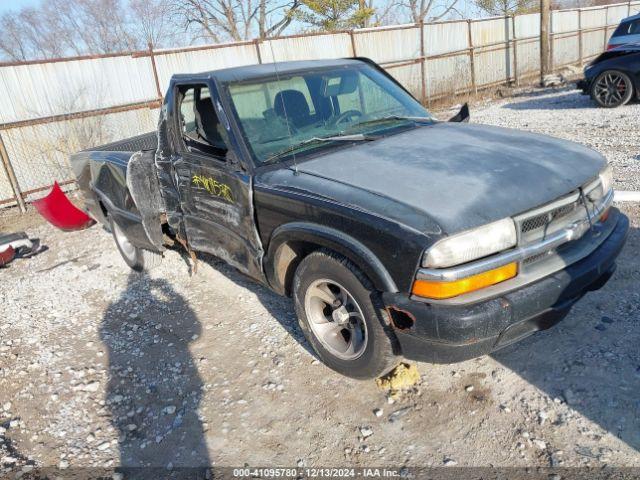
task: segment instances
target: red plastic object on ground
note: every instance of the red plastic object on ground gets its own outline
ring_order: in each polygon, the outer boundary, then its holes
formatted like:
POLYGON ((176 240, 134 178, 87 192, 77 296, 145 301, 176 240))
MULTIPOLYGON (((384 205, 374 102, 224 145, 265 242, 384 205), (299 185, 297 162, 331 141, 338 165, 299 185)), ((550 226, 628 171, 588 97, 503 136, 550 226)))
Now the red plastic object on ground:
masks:
POLYGON ((79 209, 69 200, 61 189, 57 182, 55 182, 51 191, 48 195, 41 199, 34 201, 33 204, 43 218, 44 217, 51 224, 64 231, 68 231, 81 230, 89 227, 95 223, 86 213, 79 209))
POLYGON ((0 267, 1 267, 11 262, 15 256, 15 250, 10 245, 8 248, 0 252, 0 267))

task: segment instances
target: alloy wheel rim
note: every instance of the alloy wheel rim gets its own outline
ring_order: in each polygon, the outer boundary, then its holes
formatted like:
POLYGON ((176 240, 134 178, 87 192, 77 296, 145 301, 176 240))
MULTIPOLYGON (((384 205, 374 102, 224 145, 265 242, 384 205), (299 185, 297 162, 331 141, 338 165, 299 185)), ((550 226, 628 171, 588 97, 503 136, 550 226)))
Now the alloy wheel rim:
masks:
POLYGON ((115 237, 117 242, 121 249, 121 250, 125 257, 131 260, 135 259, 135 249, 134 245, 130 242, 124 233, 117 224, 113 221, 113 228, 115 237))
POLYGON ((320 279, 313 282, 308 288, 305 294, 305 310, 311 330, 320 343, 333 355, 344 360, 354 360, 360 357, 366 348, 368 340, 368 334, 362 310, 351 294, 341 285, 333 281, 325 279, 320 279))
POLYGON ((626 80, 620 74, 610 73, 602 76, 597 82, 595 88, 595 94, 604 105, 609 106, 620 104, 627 94, 629 86, 627 84, 626 80))

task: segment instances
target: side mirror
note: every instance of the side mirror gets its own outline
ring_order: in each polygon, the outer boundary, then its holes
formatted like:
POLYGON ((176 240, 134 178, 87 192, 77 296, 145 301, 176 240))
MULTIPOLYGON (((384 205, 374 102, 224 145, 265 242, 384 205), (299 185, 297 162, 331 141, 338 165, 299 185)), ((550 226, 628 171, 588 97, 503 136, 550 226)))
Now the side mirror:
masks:
POLYGON ((465 103, 461 108, 459 112, 456 115, 449 119, 449 122, 461 122, 468 123, 470 118, 470 113, 468 103, 465 103))

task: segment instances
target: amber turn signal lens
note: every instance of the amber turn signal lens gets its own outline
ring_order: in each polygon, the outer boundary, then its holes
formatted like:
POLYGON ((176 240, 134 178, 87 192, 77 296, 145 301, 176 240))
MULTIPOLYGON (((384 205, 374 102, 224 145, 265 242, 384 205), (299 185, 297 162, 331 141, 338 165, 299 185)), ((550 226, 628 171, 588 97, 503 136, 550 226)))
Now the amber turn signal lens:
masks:
POLYGON ((416 280, 413 285, 412 293, 417 296, 435 299, 446 299, 494 285, 512 278, 516 276, 518 270, 517 263, 512 263, 507 265, 462 279, 449 282, 421 280, 416 280))
POLYGON ((607 208, 602 214, 599 219, 600 222, 604 223, 608 219, 610 212, 610 208, 607 208))

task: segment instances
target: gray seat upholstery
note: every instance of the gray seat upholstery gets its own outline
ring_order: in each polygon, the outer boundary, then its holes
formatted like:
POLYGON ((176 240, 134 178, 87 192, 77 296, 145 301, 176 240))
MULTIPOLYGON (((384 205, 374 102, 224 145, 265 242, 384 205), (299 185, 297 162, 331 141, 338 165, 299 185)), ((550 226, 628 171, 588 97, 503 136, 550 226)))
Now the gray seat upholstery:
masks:
POLYGON ((216 114, 213 103, 209 97, 195 102, 194 105, 195 120, 198 134, 212 146, 218 149, 226 151, 227 147, 223 138, 219 131, 221 127, 216 114))
POLYGON ((313 123, 314 120, 310 112, 310 109, 304 94, 297 90, 289 89, 278 92, 274 99, 274 110, 276 114, 283 119, 287 120, 296 127, 303 127, 313 123))

